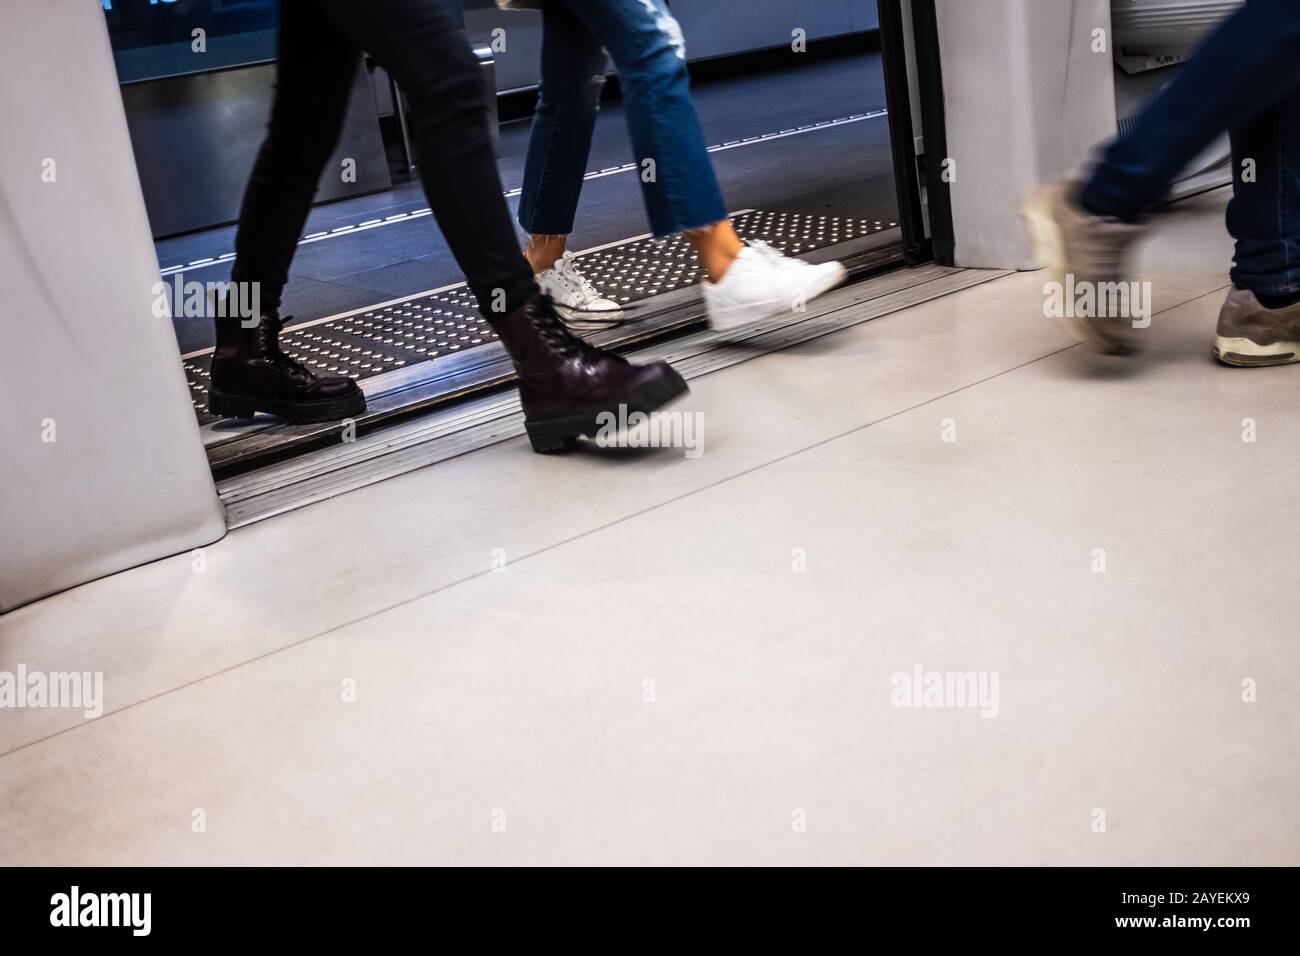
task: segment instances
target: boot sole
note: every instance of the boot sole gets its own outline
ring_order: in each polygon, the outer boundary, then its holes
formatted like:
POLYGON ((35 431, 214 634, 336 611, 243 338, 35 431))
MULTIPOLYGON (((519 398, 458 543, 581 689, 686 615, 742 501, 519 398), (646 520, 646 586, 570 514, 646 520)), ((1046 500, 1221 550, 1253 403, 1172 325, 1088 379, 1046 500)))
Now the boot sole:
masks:
POLYGON ((1230 338, 1218 336, 1212 349, 1213 356, 1223 364, 1235 367, 1263 367, 1293 364, 1300 361, 1300 342, 1281 342, 1270 345, 1259 345, 1246 338, 1230 338))
POLYGON ((209 389, 207 407, 210 414, 227 418, 252 418, 259 412, 274 415, 294 424, 327 423, 361 415, 366 411, 365 395, 359 391, 347 396, 332 399, 300 402, 269 399, 223 392, 216 389, 209 389))
POLYGON ((525 426, 533 451, 539 454, 556 454, 573 450, 582 436, 594 437, 600 430, 599 416, 610 414, 618 415, 620 406, 625 407, 628 414, 639 412, 648 415, 690 391, 687 383, 674 371, 671 375, 645 385, 630 393, 614 406, 591 409, 547 419, 526 420, 525 426))

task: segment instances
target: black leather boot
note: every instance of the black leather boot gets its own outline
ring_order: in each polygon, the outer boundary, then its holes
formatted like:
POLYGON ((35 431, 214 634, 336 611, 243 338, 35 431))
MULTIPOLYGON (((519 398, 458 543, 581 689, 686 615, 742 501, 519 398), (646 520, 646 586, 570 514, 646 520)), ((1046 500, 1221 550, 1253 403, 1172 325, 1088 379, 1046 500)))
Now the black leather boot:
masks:
POLYGON ((502 318, 489 320, 512 358, 518 377, 526 427, 534 451, 543 454, 571 450, 582 435, 595 436, 601 427, 597 419, 603 412, 618 415, 622 405, 628 414, 639 412, 648 414, 689 391, 686 381, 664 361, 641 367, 591 345, 571 333, 558 316, 549 297, 539 294, 523 307, 502 318))
POLYGON ((273 414, 293 423, 321 423, 357 416, 365 412, 366 404, 363 393, 352 379, 341 376, 321 377, 283 352, 278 342, 283 320, 273 311, 262 315, 255 326, 246 328, 238 317, 216 319, 217 342, 211 365, 208 410, 214 415, 226 417, 251 417, 258 412, 273 414))

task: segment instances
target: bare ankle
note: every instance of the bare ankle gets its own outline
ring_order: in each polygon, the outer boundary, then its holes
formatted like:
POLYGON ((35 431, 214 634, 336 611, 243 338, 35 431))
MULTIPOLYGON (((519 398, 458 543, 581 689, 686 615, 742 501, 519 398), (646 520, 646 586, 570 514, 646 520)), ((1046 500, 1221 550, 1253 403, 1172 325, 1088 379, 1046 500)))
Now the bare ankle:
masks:
POLYGON ((719 223, 686 231, 687 238, 693 247, 710 281, 715 283, 721 281, 743 249, 743 245, 729 219, 719 223))
POLYGON ((539 274, 553 268, 565 252, 567 244, 567 235, 531 235, 524 253, 535 274, 539 274))

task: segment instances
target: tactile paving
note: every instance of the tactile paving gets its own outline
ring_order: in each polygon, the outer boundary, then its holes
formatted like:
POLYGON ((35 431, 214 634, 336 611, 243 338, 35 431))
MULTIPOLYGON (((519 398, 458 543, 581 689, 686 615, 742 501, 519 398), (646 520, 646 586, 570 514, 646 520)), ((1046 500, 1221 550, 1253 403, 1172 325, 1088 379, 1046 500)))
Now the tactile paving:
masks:
MULTIPOLYGON (((320 324, 286 329, 281 336, 282 347, 290 354, 318 373, 363 379, 418 363, 435 360, 492 342, 495 337, 466 287, 405 301, 320 324)), ((662 240, 646 239, 582 255, 582 271, 605 296, 625 304, 698 283, 702 278, 701 268, 687 240, 681 235, 662 240)), ((788 255, 797 255, 895 227, 896 222, 783 212, 753 211, 735 217, 734 224, 741 238, 764 241, 788 255)), ((217 419, 206 412, 210 354, 184 361, 194 406, 202 425, 217 419)))

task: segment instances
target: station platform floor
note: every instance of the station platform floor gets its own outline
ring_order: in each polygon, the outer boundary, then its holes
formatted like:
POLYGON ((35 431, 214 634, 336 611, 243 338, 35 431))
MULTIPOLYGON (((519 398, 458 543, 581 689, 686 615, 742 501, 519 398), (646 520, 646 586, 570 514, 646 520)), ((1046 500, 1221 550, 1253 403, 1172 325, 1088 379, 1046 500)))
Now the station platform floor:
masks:
POLYGON ((1233 370, 1214 365, 1209 352, 1230 256, 1222 190, 1179 204, 1142 250, 1156 305, 1149 355, 1132 363, 1093 359, 1042 313, 1043 273, 1016 273, 697 380, 681 408, 704 416, 704 452, 590 450, 564 458, 534 456, 522 437, 235 531, 218 544, 71 590, 0 618, 0 669, 103 671, 106 712, 93 721, 66 710, 11 710, 0 721, 0 864, 1300 864, 1300 672, 1297 486, 1300 368, 1233 370), (899 673, 997 674, 996 711, 896 706, 899 673))

